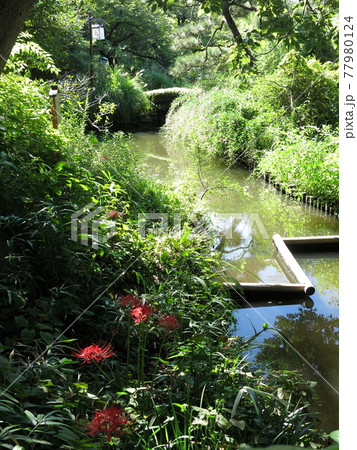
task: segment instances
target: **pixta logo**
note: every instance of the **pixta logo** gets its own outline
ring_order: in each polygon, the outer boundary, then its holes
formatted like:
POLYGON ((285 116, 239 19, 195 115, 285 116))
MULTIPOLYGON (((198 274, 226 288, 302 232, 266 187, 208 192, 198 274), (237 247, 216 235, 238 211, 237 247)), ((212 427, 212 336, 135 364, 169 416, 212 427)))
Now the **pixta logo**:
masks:
POLYGON ((71 215, 71 240, 78 242, 79 239, 82 245, 88 245, 89 239, 91 237, 91 246, 96 249, 100 243, 104 243, 114 236, 116 232, 115 222, 112 220, 108 220, 108 214, 102 214, 105 209, 105 206, 98 206, 94 203, 89 203, 71 215))

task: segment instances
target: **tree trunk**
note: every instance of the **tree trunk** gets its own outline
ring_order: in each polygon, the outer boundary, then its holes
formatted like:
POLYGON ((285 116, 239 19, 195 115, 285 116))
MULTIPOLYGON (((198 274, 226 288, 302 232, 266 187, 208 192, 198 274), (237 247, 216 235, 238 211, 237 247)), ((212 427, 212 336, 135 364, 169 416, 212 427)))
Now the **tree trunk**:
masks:
MULTIPOLYGON (((226 21, 227 25, 231 31, 234 39, 237 44, 241 44, 244 42, 242 37, 232 16, 230 10, 230 4, 225 2, 226 3, 222 3, 222 13, 226 21)), ((249 56, 250 60, 250 66, 253 66, 256 59, 251 52, 249 48, 245 47, 244 49, 247 55, 249 56)))
POLYGON ((1 75, 9 55, 21 30, 28 13, 30 9, 36 0, 0 0, 0 75, 1 75))

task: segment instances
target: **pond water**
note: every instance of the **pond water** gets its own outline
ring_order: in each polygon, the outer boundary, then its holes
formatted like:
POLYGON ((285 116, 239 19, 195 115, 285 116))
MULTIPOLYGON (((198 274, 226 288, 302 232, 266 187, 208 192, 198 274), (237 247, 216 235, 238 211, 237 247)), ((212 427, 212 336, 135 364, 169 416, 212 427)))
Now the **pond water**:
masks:
MULTIPOLYGON (((200 161, 194 165, 187 158, 183 149, 175 148, 164 142, 163 138, 155 133, 136 133, 133 139, 142 154, 146 173, 163 181, 181 183, 189 178, 208 210, 208 214, 218 230, 216 245, 226 266, 226 275, 241 282, 287 283, 295 281, 281 267, 272 240, 273 234, 279 234, 283 237, 338 235, 338 220, 331 216, 310 206, 296 201, 280 194, 271 186, 261 180, 253 178, 247 170, 239 168, 228 168, 218 160, 210 162, 200 161)), ((297 260, 315 287, 316 291, 308 308, 301 303, 275 306, 254 306, 254 302, 234 312, 239 322, 234 334, 248 338, 262 329, 264 322, 270 328, 277 328, 288 338, 296 352, 283 345, 281 340, 272 329, 262 333, 257 340, 257 347, 251 356, 258 361, 275 360, 277 368, 300 370, 305 378, 317 383, 320 404, 319 409, 323 427, 329 432, 338 429, 338 272, 339 262, 337 252, 297 254, 297 260)))

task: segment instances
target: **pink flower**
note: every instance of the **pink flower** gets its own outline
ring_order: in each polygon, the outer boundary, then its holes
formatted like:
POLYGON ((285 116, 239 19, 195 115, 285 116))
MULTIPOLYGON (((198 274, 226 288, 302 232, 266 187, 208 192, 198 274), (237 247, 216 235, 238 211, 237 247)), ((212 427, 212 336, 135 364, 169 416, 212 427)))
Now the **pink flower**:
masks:
POLYGON ((136 295, 129 294, 122 298, 120 303, 122 307, 128 306, 131 308, 135 308, 139 306, 140 306, 140 299, 135 296, 136 295))
POLYGON ((133 422, 129 415, 125 415, 124 409, 113 406, 102 409, 101 411, 97 411, 94 416, 93 420, 85 427, 90 430, 88 434, 91 436, 99 434, 105 434, 109 443, 112 439, 112 437, 119 437, 124 434, 129 432, 129 428, 133 422))
POLYGON ((91 345, 82 349, 79 348, 79 352, 73 352, 73 355, 80 359, 83 359, 82 364, 86 362, 90 364, 93 360, 99 362, 106 358, 113 356, 116 353, 112 351, 112 345, 108 344, 101 347, 96 344, 91 344, 91 345))
POLYGON ((138 306, 132 309, 130 313, 130 314, 133 319, 135 323, 140 323, 146 321, 154 312, 149 306, 145 305, 141 306, 138 306))
POLYGON ((172 331, 177 329, 181 327, 181 326, 176 317, 172 315, 165 315, 161 317, 159 321, 159 326, 163 327, 166 331, 172 331))

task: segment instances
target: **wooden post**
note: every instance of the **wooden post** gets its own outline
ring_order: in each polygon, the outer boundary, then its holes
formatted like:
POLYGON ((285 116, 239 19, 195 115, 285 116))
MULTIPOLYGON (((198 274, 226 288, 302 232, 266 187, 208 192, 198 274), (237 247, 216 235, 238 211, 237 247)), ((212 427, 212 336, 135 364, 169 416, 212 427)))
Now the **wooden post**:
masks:
POLYGON ((283 240, 279 234, 273 235, 273 241, 277 249, 285 264, 291 271, 295 278, 296 278, 297 282, 304 285, 304 291, 307 295, 311 295, 315 293, 315 289, 306 275, 296 260, 293 256, 283 240))
POLYGON ((60 103, 59 94, 60 92, 57 85, 52 85, 49 92, 49 96, 52 100, 51 108, 52 122, 53 128, 57 129, 61 121, 60 108, 60 103))

